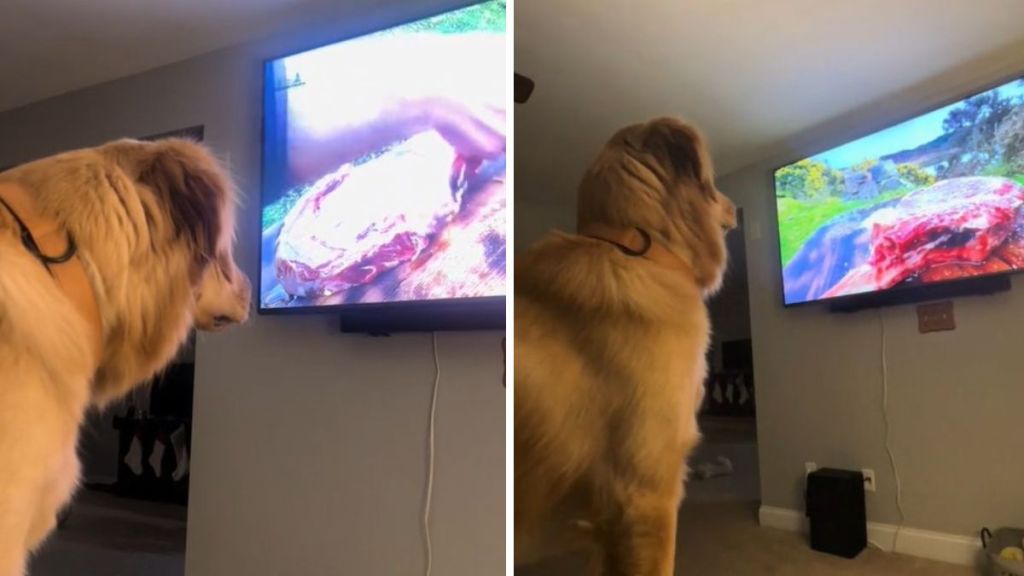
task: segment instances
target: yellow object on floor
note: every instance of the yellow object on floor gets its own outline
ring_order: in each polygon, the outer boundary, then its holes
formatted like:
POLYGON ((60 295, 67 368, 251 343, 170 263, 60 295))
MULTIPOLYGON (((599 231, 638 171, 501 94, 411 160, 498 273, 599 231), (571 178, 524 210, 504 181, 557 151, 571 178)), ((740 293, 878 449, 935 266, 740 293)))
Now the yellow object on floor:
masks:
POLYGON ((1024 562, 1024 549, 1010 546, 1002 549, 1000 553, 1000 558, 1020 562, 1024 562))

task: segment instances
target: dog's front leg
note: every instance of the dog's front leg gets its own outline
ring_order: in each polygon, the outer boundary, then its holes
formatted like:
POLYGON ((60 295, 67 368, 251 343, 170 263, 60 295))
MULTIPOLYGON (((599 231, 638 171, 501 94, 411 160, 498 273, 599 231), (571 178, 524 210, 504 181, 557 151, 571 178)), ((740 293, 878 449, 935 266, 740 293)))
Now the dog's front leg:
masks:
POLYGON ((600 557, 601 573, 607 576, 671 576, 673 572, 675 553, 678 496, 670 492, 640 490, 629 494, 620 502, 621 507, 606 525, 602 540, 603 553, 600 557))
POLYGON ((53 394, 58 388, 43 369, 36 369, 21 355, 6 354, 0 344, 0 576, 23 576, 27 568, 29 554, 41 544, 53 529, 58 508, 67 500, 77 480, 78 464, 74 449, 77 432, 77 420, 67 417, 66 407, 53 394))
POLYGON ((0 576, 23 576, 26 570, 28 550, 27 540, 36 512, 37 492, 33 487, 39 483, 35 473, 37 461, 24 458, 22 451, 17 448, 18 434, 7 425, 5 420, 0 419, 0 576))
POLYGON ((686 468, 680 463, 693 445, 688 441, 682 446, 645 440, 641 442, 623 442, 622 446, 629 448, 617 453, 615 473, 604 476, 603 487, 599 489, 598 510, 597 543, 601 550, 599 556, 602 576, 671 576, 674 572, 678 510, 684 494, 683 478, 686 468))

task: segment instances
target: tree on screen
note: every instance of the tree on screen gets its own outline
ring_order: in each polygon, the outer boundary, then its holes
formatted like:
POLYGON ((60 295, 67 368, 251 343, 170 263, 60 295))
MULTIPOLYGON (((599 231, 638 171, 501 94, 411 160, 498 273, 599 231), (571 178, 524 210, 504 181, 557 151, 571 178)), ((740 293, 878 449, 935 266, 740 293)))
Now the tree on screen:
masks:
POLYGON ((459 33, 484 31, 491 32, 504 32, 506 28, 506 0, 490 0, 490 1, 468 7, 464 9, 443 14, 408 24, 398 29, 404 32, 414 31, 418 32, 459 33))
POLYGON ((843 182, 841 173, 822 162, 809 159, 805 159, 780 169, 776 174, 778 196, 807 200, 821 199, 841 194, 843 182))
POLYGON ((996 130, 996 143, 1002 149, 1003 161, 1008 173, 1018 176, 1024 175, 1024 105, 1018 105, 1002 122, 996 130))
POLYGON ((947 178, 977 174, 982 170, 999 160, 999 148, 996 138, 996 132, 1000 124, 1015 108, 1015 99, 1001 97, 997 90, 967 99, 961 106, 951 110, 943 121, 943 130, 953 135, 949 143, 950 147, 958 151, 950 159, 943 172, 942 177, 947 178))

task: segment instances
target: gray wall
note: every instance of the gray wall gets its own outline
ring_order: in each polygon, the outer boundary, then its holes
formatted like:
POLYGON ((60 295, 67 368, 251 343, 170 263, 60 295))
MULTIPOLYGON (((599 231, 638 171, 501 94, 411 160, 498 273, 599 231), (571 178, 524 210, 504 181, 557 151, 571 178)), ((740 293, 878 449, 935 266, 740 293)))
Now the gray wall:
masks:
POLYGON ((805 460, 824 466, 875 469, 879 490, 866 496, 870 521, 898 524, 895 483, 884 445, 882 358, 882 323, 885 327, 892 448, 902 481, 906 526, 974 536, 982 526, 1024 525, 1024 504, 1020 488, 1024 480, 1024 459, 1007 455, 1020 453, 1024 379, 1021 368, 1021 344, 1024 340, 1024 292, 1018 287, 1001 295, 958 299, 955 303, 957 331, 920 335, 913 305, 843 315, 828 313, 822 305, 785 310, 781 305, 780 269, 772 176, 773 168, 929 109, 1024 69, 1021 46, 1013 46, 896 94, 779 145, 778 156, 720 179, 719 187, 744 207, 752 331, 757 388, 759 454, 763 504, 801 510, 805 460))
MULTIPOLYGON (((534 242, 547 233, 555 229, 572 234, 576 231, 576 219, 575 206, 563 202, 539 203, 516 198, 514 208, 515 231, 514 240, 514 251, 518 253, 526 249, 534 242)), ((516 166, 517 175, 522 172, 529 170, 529 167, 516 166)), ((575 200, 575 190, 572 190, 572 199, 575 200)))
MULTIPOLYGON (((869 520, 898 524, 895 482, 884 447, 882 400, 881 321, 885 324, 892 448, 901 475, 906 526, 972 535, 982 526, 1024 523, 1020 492, 1024 461, 1005 455, 1020 452, 1020 406, 1024 405, 1019 342, 1024 341, 1024 327, 1015 319, 1024 312, 1024 292, 1018 289, 1004 295, 956 300, 956 332, 919 335, 914 307, 906 306, 847 315, 829 314, 822 306, 782 309, 776 234, 767 233, 757 240, 748 240, 751 318, 754 353, 762 504, 801 510, 804 462, 813 461, 822 466, 876 470, 878 491, 867 496, 869 520)), ((722 180, 749 210, 761 214, 766 232, 771 230, 773 188, 767 170, 751 169, 722 180)))
MULTIPOLYGON (((881 315, 886 326, 892 447, 902 479, 906 526, 972 535, 982 526, 1024 525, 1022 437, 1024 321, 1024 289, 984 298, 965 298, 956 301, 956 332, 918 335, 914 306, 906 306, 847 315, 831 315, 819 306, 783 310, 771 169, 906 118, 1024 69, 1024 45, 1012 46, 847 114, 826 125, 778 143, 770 160, 719 178, 718 186, 744 209, 747 271, 754 353, 762 502, 766 505, 801 510, 805 460, 819 465, 875 469, 879 489, 866 497, 870 521, 898 523, 894 480, 884 447, 881 364, 881 315)), ((544 204, 516 202, 516 250, 522 250, 552 226, 573 231, 574 211, 570 203, 552 200, 544 204)), ((528 142, 519 134, 519 146, 543 146, 544 142, 528 142)), ((568 191, 543 191, 551 197, 568 191)), ((519 165, 517 175, 531 167, 519 165)))
MULTIPOLYGON (((339 334, 332 317, 257 317, 245 328, 217 336, 202 335, 197 344, 194 437, 187 559, 188 575, 414 574, 422 570, 425 555, 421 527, 425 479, 429 398, 434 374, 429 335, 408 335, 377 339, 339 334)), ((206 125, 206 141, 227 158, 245 196, 236 255, 255 282, 257 261, 261 80, 261 59, 425 13, 452 2, 420 3, 413 13, 394 2, 359 12, 352 3, 325 7, 309 14, 306 25, 259 43, 219 52, 0 114, 0 166, 71 148, 92 145, 115 137, 147 135, 198 124, 206 125)), ((499 333, 440 335, 441 388, 438 404, 437 461, 432 522, 436 574, 494 574, 504 571, 505 480, 503 367, 499 333)))

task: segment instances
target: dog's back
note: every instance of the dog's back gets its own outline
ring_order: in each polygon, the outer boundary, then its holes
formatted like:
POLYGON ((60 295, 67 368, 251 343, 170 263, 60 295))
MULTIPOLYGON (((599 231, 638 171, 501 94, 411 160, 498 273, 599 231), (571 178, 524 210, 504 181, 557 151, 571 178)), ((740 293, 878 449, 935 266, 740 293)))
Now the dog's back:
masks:
POLYGON ((677 507, 682 496, 686 457, 699 440, 695 414, 702 398, 710 329, 704 298, 718 288, 726 261, 724 233, 735 225, 735 206, 715 188, 710 160, 698 131, 676 119, 662 119, 625 128, 613 136, 582 179, 578 210, 579 235, 553 233, 515 259, 515 529, 517 565, 582 544, 592 548, 595 573, 622 576, 638 574, 668 576, 673 571, 677 507))
POLYGON ((79 479, 80 466, 76 454, 78 432, 88 406, 101 406, 140 384, 170 361, 192 325, 216 327, 245 320, 248 309, 248 281, 230 258, 233 233, 233 187, 211 154, 194 143, 171 140, 148 143, 124 140, 43 158, 0 173, 0 477, 0 575, 23 575, 27 557, 54 528, 58 511, 70 498, 79 479))
MULTIPOLYGON (((622 255, 612 247, 598 241, 554 233, 517 259, 515 307, 515 488, 516 554, 518 563, 600 538, 593 530, 602 527, 602 515, 615 514, 643 477, 653 473, 678 478, 683 456, 698 438, 693 418, 699 398, 686 383, 703 370, 703 354, 708 336, 708 322, 699 288, 651 263, 622 255)), ((660 482, 680 491, 677 481, 660 482)), ((680 495, 668 493, 665 498, 677 501, 680 495)))

